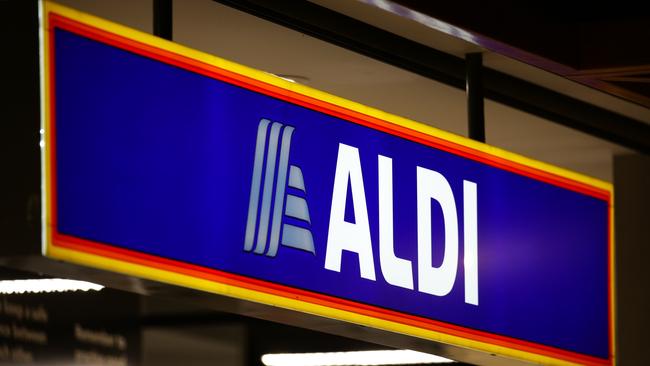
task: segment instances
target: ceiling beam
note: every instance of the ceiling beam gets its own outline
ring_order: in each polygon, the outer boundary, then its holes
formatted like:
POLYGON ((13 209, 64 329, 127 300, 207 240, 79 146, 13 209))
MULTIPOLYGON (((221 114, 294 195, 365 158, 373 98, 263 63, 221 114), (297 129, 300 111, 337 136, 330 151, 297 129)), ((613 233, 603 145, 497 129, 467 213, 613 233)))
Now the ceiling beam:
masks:
MULTIPOLYGON (((304 1, 226 0, 214 0, 220 3, 375 59, 460 89, 465 89, 465 60, 445 53, 312 3, 304 1)), ((492 69, 485 68, 483 72, 485 96, 490 99, 583 132, 646 154, 650 154, 650 125, 634 119, 624 116, 492 69)))

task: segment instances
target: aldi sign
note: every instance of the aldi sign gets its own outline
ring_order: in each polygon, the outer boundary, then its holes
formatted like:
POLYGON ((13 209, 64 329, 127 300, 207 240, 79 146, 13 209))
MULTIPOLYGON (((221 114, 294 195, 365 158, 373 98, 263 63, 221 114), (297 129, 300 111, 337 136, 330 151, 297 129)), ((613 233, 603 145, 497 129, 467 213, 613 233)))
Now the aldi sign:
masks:
POLYGON ((45 256, 249 300, 271 304, 510 357, 542 363, 608 365, 613 363, 612 274, 612 189, 609 184, 507 152, 305 87, 105 21, 46 2, 43 16, 44 152, 46 217, 45 256))

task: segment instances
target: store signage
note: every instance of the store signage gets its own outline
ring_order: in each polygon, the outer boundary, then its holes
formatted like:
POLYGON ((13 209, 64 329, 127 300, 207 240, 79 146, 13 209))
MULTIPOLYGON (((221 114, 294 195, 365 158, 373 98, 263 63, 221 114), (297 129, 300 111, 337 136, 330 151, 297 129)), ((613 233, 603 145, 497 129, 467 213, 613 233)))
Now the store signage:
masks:
POLYGON ((317 91, 120 26, 46 2, 44 35, 46 236, 45 253, 50 257, 312 313, 530 361, 603 365, 612 364, 611 216, 611 185, 512 154, 317 91))
MULTIPOLYGON (((34 289, 36 292, 0 294, 0 365, 134 365, 140 363, 142 331, 137 321, 137 317, 140 312, 140 298, 136 295, 109 289, 99 291, 67 291, 54 294, 34 289), (106 310, 109 303, 110 311, 106 310)), ((48 285, 42 285, 43 290, 48 285)))

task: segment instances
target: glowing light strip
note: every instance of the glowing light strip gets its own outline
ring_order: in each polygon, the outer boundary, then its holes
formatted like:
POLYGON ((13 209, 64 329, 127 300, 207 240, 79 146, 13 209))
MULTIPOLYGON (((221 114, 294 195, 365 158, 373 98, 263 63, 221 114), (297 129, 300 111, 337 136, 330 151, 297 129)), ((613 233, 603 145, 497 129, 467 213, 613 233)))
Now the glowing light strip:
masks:
POLYGON ((409 350, 381 350, 377 351, 330 352, 324 353, 303 353, 281 354, 264 354, 261 359, 263 364, 267 366, 334 366, 357 365, 398 365, 421 364, 444 363, 453 363, 455 361, 438 356, 409 350))
POLYGON ((55 279, 38 279, 16 280, 6 280, 0 281, 0 294, 9 294, 62 292, 71 291, 90 291, 88 290, 98 291, 104 288, 104 286, 84 281, 80 281, 54 278, 55 279))

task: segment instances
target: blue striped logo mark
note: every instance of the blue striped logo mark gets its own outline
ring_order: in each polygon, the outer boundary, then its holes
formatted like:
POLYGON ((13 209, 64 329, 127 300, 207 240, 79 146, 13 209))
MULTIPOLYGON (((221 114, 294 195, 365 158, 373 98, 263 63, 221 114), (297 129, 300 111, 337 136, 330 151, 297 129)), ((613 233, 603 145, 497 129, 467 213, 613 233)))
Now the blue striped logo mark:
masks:
POLYGON ((295 128, 278 122, 272 122, 267 119, 262 119, 259 123, 257 134, 256 145, 245 239, 244 250, 248 252, 252 251, 257 254, 265 254, 270 257, 276 256, 279 244, 315 254, 313 238, 309 227, 311 223, 306 198, 306 191, 301 168, 289 164, 289 156, 292 136, 295 128))

